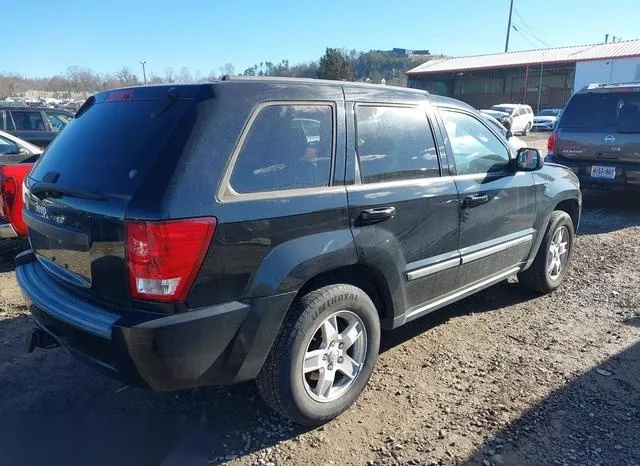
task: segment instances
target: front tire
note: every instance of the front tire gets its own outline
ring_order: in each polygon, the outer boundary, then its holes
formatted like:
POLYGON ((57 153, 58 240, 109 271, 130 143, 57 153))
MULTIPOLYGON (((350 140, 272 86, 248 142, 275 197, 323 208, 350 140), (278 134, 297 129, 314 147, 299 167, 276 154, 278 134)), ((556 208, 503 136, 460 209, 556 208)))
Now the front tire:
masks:
POLYGON ((377 310, 367 293, 352 285, 338 284, 323 287, 307 294, 296 300, 289 312, 282 329, 257 379, 258 388, 262 397, 275 411, 297 423, 307 425, 318 425, 329 421, 350 407, 364 389, 372 373, 378 353, 380 340, 380 324, 377 310))
POLYGON ((553 211, 548 226, 539 249, 533 263, 529 268, 518 275, 520 282, 531 289, 540 293, 546 294, 557 288, 563 280, 568 268, 575 240, 575 232, 571 217, 565 211, 553 211))

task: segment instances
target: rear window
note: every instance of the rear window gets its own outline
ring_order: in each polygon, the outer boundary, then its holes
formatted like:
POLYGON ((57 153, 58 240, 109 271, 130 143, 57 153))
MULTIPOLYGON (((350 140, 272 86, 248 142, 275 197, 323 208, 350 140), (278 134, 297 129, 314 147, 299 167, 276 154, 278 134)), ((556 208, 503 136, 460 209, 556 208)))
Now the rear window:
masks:
POLYGON ((32 172, 31 177, 39 181, 49 172, 60 173, 58 184, 80 188, 99 193, 130 196, 138 189, 146 173, 156 160, 171 137, 173 156, 178 156, 187 138, 190 130, 189 123, 179 133, 176 129, 194 102, 177 100, 155 118, 150 115, 164 105, 159 99, 134 101, 95 103, 76 118, 56 137, 32 172))
POLYGON ((609 131, 614 130, 621 132, 640 132, 640 93, 630 92, 608 92, 606 93, 587 93, 575 95, 569 102, 562 116, 560 124, 560 128, 577 128, 600 129, 609 131))

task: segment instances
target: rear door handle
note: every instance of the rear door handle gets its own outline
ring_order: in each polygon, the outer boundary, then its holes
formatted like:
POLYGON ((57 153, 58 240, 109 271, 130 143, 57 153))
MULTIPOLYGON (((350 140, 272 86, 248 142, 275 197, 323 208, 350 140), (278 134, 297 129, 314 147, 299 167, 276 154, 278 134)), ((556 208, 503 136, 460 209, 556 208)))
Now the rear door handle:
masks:
POLYGON ((356 222, 360 225, 365 225, 377 223, 391 218, 395 216, 396 208, 391 206, 386 207, 372 208, 362 210, 356 222))
POLYGON ((478 195, 474 195, 465 197, 462 203, 462 208, 471 208, 483 205, 489 202, 489 196, 482 194, 478 195))

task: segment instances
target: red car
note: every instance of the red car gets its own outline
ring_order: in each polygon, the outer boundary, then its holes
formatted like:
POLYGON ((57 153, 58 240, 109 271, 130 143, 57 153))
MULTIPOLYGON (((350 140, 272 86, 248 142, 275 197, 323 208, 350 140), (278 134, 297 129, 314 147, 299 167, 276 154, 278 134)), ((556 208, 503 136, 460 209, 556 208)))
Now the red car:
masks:
POLYGON ((27 229, 22 217, 23 202, 22 197, 22 184, 24 178, 32 168, 33 164, 42 152, 40 148, 7 133, 0 131, 0 239, 8 238, 23 237, 27 235, 27 229))

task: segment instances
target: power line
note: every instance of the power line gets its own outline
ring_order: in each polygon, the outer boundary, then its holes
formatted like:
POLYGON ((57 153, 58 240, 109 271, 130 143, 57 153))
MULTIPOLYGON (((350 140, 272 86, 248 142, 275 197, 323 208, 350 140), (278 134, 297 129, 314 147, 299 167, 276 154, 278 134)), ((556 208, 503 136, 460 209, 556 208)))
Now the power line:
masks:
POLYGON ((539 45, 538 45, 533 42, 526 36, 517 28, 516 24, 512 24, 512 28, 524 39, 533 47, 539 47, 539 45))
POLYGON ((551 46, 547 43, 538 37, 538 36, 534 31, 525 21, 520 14, 517 9, 514 9, 515 15, 519 18, 521 26, 525 28, 531 36, 532 36, 545 47, 550 48, 551 46))

